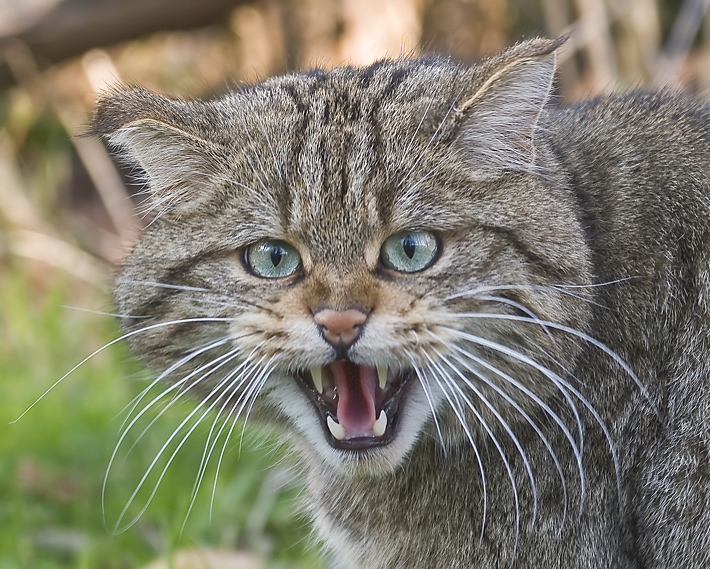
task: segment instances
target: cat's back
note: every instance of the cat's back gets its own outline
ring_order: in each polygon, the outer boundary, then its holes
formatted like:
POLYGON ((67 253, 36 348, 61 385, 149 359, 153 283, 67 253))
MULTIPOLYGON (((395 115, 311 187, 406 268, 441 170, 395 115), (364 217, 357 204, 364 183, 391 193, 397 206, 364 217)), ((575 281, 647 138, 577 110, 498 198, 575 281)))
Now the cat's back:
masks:
POLYGON ((701 256, 710 245, 710 197, 710 106, 686 96, 667 93, 636 92, 591 100, 576 106, 551 111, 545 132, 579 206, 588 241, 602 271, 610 275, 621 272, 628 276, 649 274, 658 270, 661 258, 701 256))
POLYGON ((707 186, 710 151, 710 106, 686 96, 663 92, 634 92, 592 99, 578 105, 551 111, 548 125, 545 127, 557 155, 563 161, 564 165, 579 181, 592 180, 603 181, 609 175, 624 186, 637 187, 658 198, 666 193, 668 182, 688 179, 691 187, 707 186))

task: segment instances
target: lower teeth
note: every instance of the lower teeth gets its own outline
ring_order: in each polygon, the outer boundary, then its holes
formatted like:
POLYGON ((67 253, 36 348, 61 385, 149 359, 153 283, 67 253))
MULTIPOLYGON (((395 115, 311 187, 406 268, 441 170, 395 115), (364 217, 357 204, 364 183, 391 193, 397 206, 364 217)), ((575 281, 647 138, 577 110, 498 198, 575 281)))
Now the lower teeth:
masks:
POLYGON ((337 440, 343 440, 345 437, 345 429, 330 416, 327 416, 327 425, 333 437, 337 440))
MULTIPOLYGON (((326 421, 329 431, 336 440, 340 441, 345 439, 346 435, 345 429, 335 420, 328 414, 326 421)), ((380 438, 385 434, 388 422, 387 416, 384 410, 382 410, 378 418, 373 425, 372 431, 375 437, 380 438)))
POLYGON ((382 410, 378 418, 373 426, 373 432, 376 437, 382 437, 385 433, 388 421, 387 416, 384 410, 382 410))

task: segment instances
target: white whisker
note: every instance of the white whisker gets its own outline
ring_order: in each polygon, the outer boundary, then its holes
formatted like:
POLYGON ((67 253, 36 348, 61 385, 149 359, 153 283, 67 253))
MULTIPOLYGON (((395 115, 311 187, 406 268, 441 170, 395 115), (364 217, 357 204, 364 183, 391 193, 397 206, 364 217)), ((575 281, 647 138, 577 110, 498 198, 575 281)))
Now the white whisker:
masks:
MULTIPOLYGON (((211 370, 204 374, 196 381, 191 383, 189 387, 183 393, 188 391, 205 379, 208 376, 216 371, 239 355, 240 350, 236 348, 199 367, 164 391, 141 410, 139 414, 135 417, 122 433, 114 448, 113 452, 108 464, 104 478, 102 489, 102 509, 105 517, 105 496, 108 479, 110 471, 121 444, 133 426, 153 405, 170 392, 178 389, 193 377, 199 374, 206 369, 213 367, 211 370)), ((231 379, 231 377, 248 364, 249 360, 258 349, 262 346, 264 342, 262 342, 253 349, 244 361, 215 387, 212 390, 213 394, 222 385, 231 379)), ((168 370, 158 377, 159 380, 164 378, 168 370)), ((199 409, 207 399, 204 399, 197 408, 199 409)), ((141 435, 154 423, 154 419, 141 435)), ((159 416, 163 414, 166 409, 162 410, 159 416)), ((135 441, 131 448, 136 444, 135 441)))
POLYGON ((285 179, 282 173, 277 160, 274 150, 262 119, 260 113, 257 112, 253 114, 257 119, 259 123, 261 130, 265 138, 271 154, 273 161, 275 167, 279 176, 280 181, 284 184, 285 179))
MULTIPOLYGON (((512 291, 535 292, 557 293, 572 297, 583 301, 606 309, 606 307, 589 298, 572 292, 566 289, 571 287, 571 285, 561 285, 557 284, 545 285, 514 285, 481 286, 471 289, 455 293, 443 298, 443 302, 447 302, 453 300, 461 298, 476 297, 483 293, 512 291)), ((581 284, 579 288, 587 288, 581 284)))
MULTIPOLYGON (((492 372, 525 394, 543 410, 558 425, 571 446, 577 462, 580 479, 580 500, 579 515, 581 515, 586 489, 586 484, 583 467, 581 451, 568 428, 557 414, 539 397, 521 383, 484 360, 468 352, 457 346, 453 346, 456 351, 492 372)), ((459 356, 452 354, 455 359, 470 372, 475 374, 493 389, 508 401, 528 419, 527 415, 495 382, 490 380, 476 369, 471 367, 459 356)), ((567 496, 565 479, 554 454, 550 448, 546 438, 539 432, 534 423, 530 423, 539 435, 550 452, 561 475, 564 495, 567 496)))
POLYGON ((436 412, 436 409, 433 403, 431 390, 431 386, 426 378, 420 371, 418 367, 413 367, 414 370, 421 384, 432 414, 433 419, 442 447, 445 456, 447 456, 448 452, 446 444, 444 440, 436 412))
MULTIPOLYGON (((242 432, 241 431, 238 453, 240 457, 241 455, 246 426, 252 409, 257 397, 274 368, 278 360, 277 358, 272 356, 272 358, 267 362, 261 375, 253 382, 256 384, 254 389, 247 394, 246 402, 248 402, 244 416, 242 432)), ((235 417, 238 418, 241 413, 241 409, 235 417)))
POLYGON ((208 344, 192 351, 172 365, 159 375, 128 404, 124 408, 119 414, 120 415, 126 412, 126 416, 119 428, 119 432, 121 432, 126 423, 142 400, 153 387, 167 377, 174 371, 178 369, 199 355, 210 350, 221 346, 228 342, 230 338, 225 338, 208 344))
POLYGON ((148 319, 153 316, 147 315, 141 316, 121 314, 94 310, 82 307, 73 306, 69 305, 61 305, 61 307, 70 310, 88 313, 96 315, 107 316, 115 318, 128 319, 148 319))
MULTIPOLYGON (((533 502, 532 523, 534 524, 537 514, 537 504, 538 500, 537 487, 531 465, 528 458, 517 437, 510 426, 497 409, 490 402, 478 388, 455 366, 437 350, 434 350, 440 360, 446 364, 456 374, 490 411, 498 421, 508 435, 511 440, 518 451, 526 469, 533 493, 533 502)), ((456 390, 460 393, 462 398, 468 400, 460 386, 456 382, 452 382, 456 390)), ((444 371, 442 367, 437 365, 438 369, 444 371)), ((451 378, 447 371, 447 377, 451 378)))
POLYGON ((210 394, 201 401, 198 405, 179 425, 157 453, 120 514, 114 527, 114 532, 119 533, 128 529, 134 525, 146 510, 152 501, 163 478, 174 458, 190 436, 201 423, 204 418, 218 403, 224 397, 230 393, 234 385, 243 380, 241 374, 224 389, 222 387, 234 374, 230 374, 211 390, 210 394), (137 496, 161 456, 185 425, 204 407, 203 412, 194 422, 177 446, 167 461, 152 491, 145 504, 136 516, 129 522, 119 529, 119 527, 129 508, 137 496), (205 403, 214 397, 214 401, 205 408, 205 403))
POLYGON ((507 305, 517 309, 523 312, 533 319, 539 324, 551 341, 555 342, 551 333, 539 317, 531 310, 521 303, 504 297, 483 295, 476 297, 477 299, 507 305))
MULTIPOLYGON (((535 324, 540 325, 550 339, 554 342, 554 339, 549 329, 539 317, 522 304, 503 297, 498 297, 480 296, 480 300, 487 300, 493 302, 497 302, 510 305, 528 314, 533 319, 535 324)), ((565 399, 568 403, 575 417, 577 424, 579 436, 579 448, 583 448, 584 434, 582 424, 575 403, 564 388, 558 385, 558 388, 565 399)), ((558 362, 553 358, 540 346, 536 343, 532 342, 528 339, 528 342, 533 345, 542 353, 566 372, 569 373, 560 362, 558 362)), ((493 289, 498 287, 489 287, 493 289)))
MULTIPOLYGON (((578 446, 581 455, 583 454, 584 442, 584 430, 580 415, 574 400, 567 390, 561 385, 555 385, 567 403, 574 416, 576 422, 579 439, 578 446)), ((564 364, 556 359, 546 350, 541 346, 528 338, 528 343, 539 351, 542 356, 557 366, 562 371, 579 385, 584 385, 584 382, 576 377, 564 364)))
POLYGON ((562 288, 594 288, 603 287, 619 283, 637 279, 642 278, 641 276, 629 276, 627 277, 623 277, 613 280, 600 283, 595 283, 587 285, 558 284, 553 285, 562 288))
POLYGON ((399 165, 400 169, 403 164, 422 125, 430 109, 432 104, 436 98, 435 97, 431 97, 419 122, 406 148, 401 157, 399 165))
POLYGON ((200 304, 205 304, 217 306, 222 306, 232 308, 246 309, 250 307, 248 305, 240 304, 235 301, 223 301, 207 298, 188 297, 184 300, 200 304))
POLYGON ((247 412, 244 419, 242 434, 239 447, 239 454, 241 455, 244 431, 251 406, 276 365, 276 360, 272 357, 264 367, 258 377, 252 379, 250 387, 246 389, 233 408, 225 419, 225 425, 237 404, 240 404, 239 408, 234 415, 230 429, 226 436, 215 471, 215 475, 210 503, 209 519, 212 520, 214 500, 216 493, 216 489, 218 476, 226 449, 234 429, 244 408, 248 405, 247 412))
POLYGON ((403 194, 403 198, 401 199, 406 199, 414 190, 418 186, 425 181, 432 175, 440 168, 446 165, 446 162, 441 161, 443 162, 439 162, 426 173, 415 182, 407 187, 403 194))
POLYGON ((256 169, 252 168, 252 172, 256 177, 263 190, 268 193, 269 191, 266 182, 269 178, 263 163, 258 153, 255 149, 255 145, 249 128, 242 113, 239 113, 239 117, 244 128, 244 130, 249 140, 250 148, 252 155, 256 158, 256 162, 261 170, 264 177, 263 179, 256 171, 256 169))
MULTIPOLYGON (((173 390, 173 396, 143 430, 134 441, 126 452, 127 457, 128 456, 150 428, 171 408, 173 404, 177 401, 186 393, 198 385, 208 377, 239 356, 239 349, 234 349, 214 359, 195 370, 185 378, 180 380, 157 396, 142 410, 141 415, 166 395, 173 390), (208 369, 200 378, 193 382, 187 383, 190 378, 208 369), (186 389, 181 389, 187 385, 186 389)), ((135 422, 134 420, 129 426, 124 434, 126 434, 135 422)))
MULTIPOLYGON (((211 456, 217 443, 223 432, 232 413, 244 396, 245 390, 232 405, 232 408, 227 415, 221 422, 221 425, 217 433, 212 437, 217 424, 225 409, 229 405, 232 400, 232 394, 225 398, 224 402, 218 411, 210 429, 205 443, 205 447, 196 478, 193 487, 190 504, 184 519, 181 534, 184 528, 195 501, 209 462, 211 456)), ((240 376, 240 382, 231 390, 234 394, 247 382, 253 384, 255 379, 249 379, 258 368, 263 358, 258 362, 250 364, 247 369, 242 372, 240 376)), ((219 472, 219 464, 216 472, 219 472)))
MULTIPOLYGON (((178 389, 191 378, 208 368, 214 366, 217 361, 223 360, 221 363, 205 374, 196 381, 192 383, 188 390, 197 385, 204 379, 219 368, 238 356, 239 350, 235 349, 219 357, 216 361, 213 360, 191 372, 188 376, 173 384, 167 389, 162 392, 145 406, 132 420, 121 434, 115 446, 106 469, 102 489, 102 509, 105 518, 105 496, 110 472, 118 452, 124 440, 132 428, 141 417, 154 405, 171 392, 178 389)), ((139 440, 153 424, 158 417, 155 417, 139 436, 139 440)), ((128 451, 130 452, 138 441, 135 441, 128 451)), ((159 417, 167 410, 167 407, 160 412, 159 417)))
MULTIPOLYGON (((515 557, 518 545, 520 524, 520 510, 519 497, 515 480, 510 464, 500 443, 490 427, 473 403, 466 397, 462 390, 446 371, 425 352, 424 353, 425 357, 429 360, 430 365, 437 369, 442 380, 453 390, 458 391, 459 397, 452 393, 458 401, 460 396, 466 406, 474 415, 488 435, 495 447, 503 463, 510 481, 514 498, 516 518, 515 537, 511 565, 515 557)), ((465 423, 458 412, 456 413, 463 426, 465 423)))
POLYGON ((120 278, 116 280, 116 284, 124 284, 141 286, 161 288, 179 290, 201 292, 213 292, 212 290, 200 287, 196 287, 184 285, 178 285, 166 283, 147 281, 142 281, 120 278))
POLYGON ((20 420, 36 405, 60 383, 85 363, 99 353, 113 345, 127 338, 156 328, 186 323, 207 322, 229 322, 233 320, 232 318, 223 318, 199 317, 197 318, 189 318, 158 323, 140 329, 129 332, 105 344, 93 352, 72 368, 54 383, 41 395, 17 418, 8 424, 14 424, 20 420))
POLYGON ((622 505, 622 500, 620 472, 618 457, 612 438, 606 425, 599 414, 590 402, 573 386, 557 374, 528 357, 504 345, 452 328, 443 327, 448 331, 466 340, 504 354, 525 364, 537 370, 550 380, 557 386, 563 385, 567 389, 587 408, 601 428, 607 440, 612 458, 616 475, 619 504, 620 509, 622 505))
POLYGON ((479 472, 481 476, 483 500, 481 530, 479 537, 479 543, 482 541, 486 525, 488 504, 487 485, 484 466, 477 446, 464 417, 457 398, 456 402, 452 401, 451 396, 456 394, 450 394, 442 383, 430 365, 427 368, 441 390, 455 415, 459 421, 474 452, 479 468, 479 472))
POLYGON ((473 318, 507 320, 521 322, 526 322, 544 326, 564 332, 577 337, 592 345, 606 354, 624 370, 634 382, 659 419, 662 418, 660 411, 645 386, 626 362, 615 352, 603 343, 591 336, 585 333, 565 325, 559 324, 549 321, 514 315, 504 314, 474 313, 458 313, 452 315, 452 317, 461 318, 473 318))
POLYGON ((427 151, 438 135, 442 127, 446 122, 449 116, 454 109, 457 101, 464 89, 462 88, 454 99, 443 118, 430 138, 427 144, 421 152, 408 171, 401 178, 401 180, 406 180, 411 174, 419 163, 426 155, 427 151))
POLYGON ((547 285, 531 284, 525 284, 489 285, 476 287, 468 290, 460 291, 443 298, 442 301, 447 302, 458 298, 475 297, 482 293, 506 291, 543 292, 563 294, 601 308, 606 310, 610 309, 609 308, 586 296, 572 292, 574 290, 583 290, 603 287, 634 279, 640 277, 627 277, 611 281, 586 285, 575 285, 571 284, 555 283, 547 285))

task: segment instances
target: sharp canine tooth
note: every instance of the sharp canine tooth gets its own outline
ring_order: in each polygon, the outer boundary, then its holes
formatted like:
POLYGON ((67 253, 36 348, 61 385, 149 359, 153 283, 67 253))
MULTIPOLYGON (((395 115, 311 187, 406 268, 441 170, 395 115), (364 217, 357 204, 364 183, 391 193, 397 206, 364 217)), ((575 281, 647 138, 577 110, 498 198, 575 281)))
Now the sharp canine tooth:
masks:
POLYGON ((311 367, 310 371, 312 378, 313 383, 317 391, 322 394, 323 390, 322 373, 322 367, 311 367))
POLYGON ((379 385, 381 389, 385 388, 387 382, 388 372, 388 366, 377 366, 377 370, 379 381, 379 385))
POLYGON ((376 421, 373 426, 373 432, 376 437, 382 437, 385 433, 388 421, 387 416, 384 410, 382 410, 379 417, 376 421))
POLYGON ((336 440, 343 440, 345 437, 345 429, 338 423, 329 415, 327 417, 327 424, 330 431, 333 436, 336 440))

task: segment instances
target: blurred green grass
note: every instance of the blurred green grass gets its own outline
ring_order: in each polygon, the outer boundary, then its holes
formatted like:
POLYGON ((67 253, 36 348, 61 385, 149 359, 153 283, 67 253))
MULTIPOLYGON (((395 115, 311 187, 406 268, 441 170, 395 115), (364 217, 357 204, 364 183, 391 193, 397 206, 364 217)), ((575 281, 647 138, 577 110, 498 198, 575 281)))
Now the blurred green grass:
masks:
MULTIPOLYGON (((72 280, 59 274, 34 282, 30 272, 11 265, 0 274, 0 402, 0 568, 5 569, 111 569, 140 567, 181 547, 240 548, 266 557, 268 568, 321 568, 318 550, 310 543, 306 520, 298 515, 300 487, 272 434, 247 430, 246 441, 240 450, 240 426, 228 445, 218 478, 212 515, 210 509, 215 459, 207 473, 181 535, 211 419, 198 428, 176 456, 146 511, 130 529, 114 535, 112 526, 159 449, 193 407, 188 401, 172 407, 153 424, 130 454, 125 452, 131 443, 124 445, 106 486, 106 523, 102 511, 102 483, 125 413, 120 413, 147 384, 148 378, 120 343, 96 355, 72 373, 17 422, 11 425, 47 388, 90 353, 120 335, 113 318, 64 308, 74 294, 72 280)), ((145 502, 156 480, 152 476, 129 512, 129 519, 145 502)), ((154 412, 133 431, 136 435, 158 413, 154 412)))

